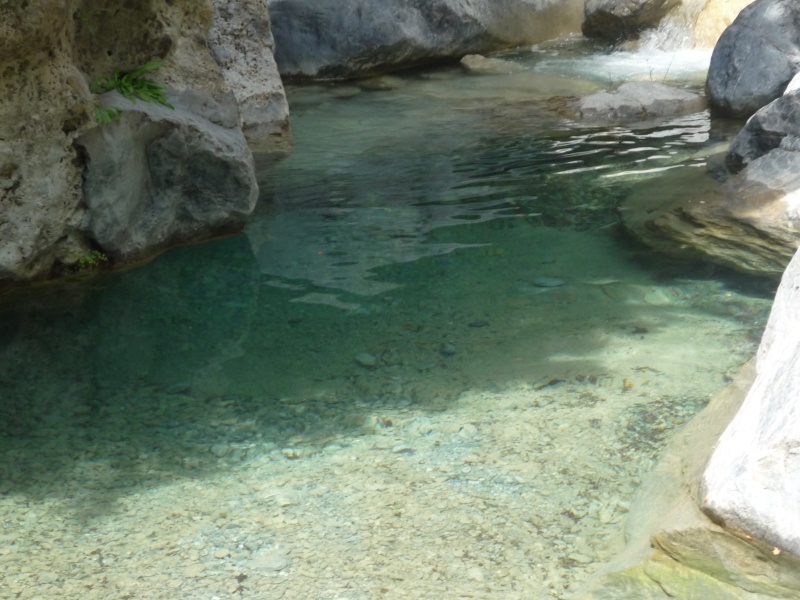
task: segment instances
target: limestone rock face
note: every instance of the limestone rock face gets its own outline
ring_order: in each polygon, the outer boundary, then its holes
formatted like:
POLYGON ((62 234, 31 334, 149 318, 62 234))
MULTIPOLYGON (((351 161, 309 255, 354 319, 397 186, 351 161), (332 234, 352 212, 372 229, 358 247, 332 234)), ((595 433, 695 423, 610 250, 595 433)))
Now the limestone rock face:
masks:
POLYGON ((72 165, 78 157, 72 143, 78 129, 89 121, 92 101, 88 86, 71 61, 72 44, 71 21, 67 19, 62 1, 38 2, 24 9, 11 2, 0 2, 0 87, 3 100, 0 104, 0 279, 22 279, 39 275, 49 270, 52 264, 79 250, 81 246, 79 239, 72 232, 80 220, 81 172, 72 165))
POLYGON ((612 42, 617 42, 629 39, 635 39, 642 30, 655 28, 664 17, 674 8, 681 4, 681 0, 585 0, 585 16, 582 26, 583 34, 588 37, 598 38, 612 42))
POLYGON ((646 121, 665 117, 702 111, 705 107, 705 100, 699 95, 683 90, 654 82, 626 82, 613 91, 601 91, 582 98, 572 105, 571 110, 577 119, 588 123, 609 124, 638 121, 646 121))
POLYGON ((583 1, 576 0, 346 0, 268 0, 276 46, 276 58, 281 75, 296 77, 330 79, 366 76, 406 67, 446 60, 457 60, 468 54, 482 53, 528 43, 534 43, 580 29, 583 1))
POLYGON ((713 52, 706 83, 707 95, 712 106, 724 115, 740 117, 749 116, 773 100, 781 96, 792 78, 800 69, 800 4, 793 0, 757 0, 742 11, 736 19, 721 36, 713 52))
POLYGON ((83 226, 104 251, 116 259, 135 260, 163 247, 191 240, 205 234, 235 230, 242 227, 245 218, 254 208, 258 192, 251 155, 242 131, 238 127, 238 113, 195 92, 186 92, 169 97, 175 109, 144 102, 132 102, 113 92, 103 96, 103 101, 123 110, 119 121, 87 132, 76 141, 85 150, 89 166, 84 187, 84 202, 88 208, 83 226))
POLYGON ((757 377, 740 410, 720 439, 703 477, 702 509, 715 521, 730 529, 741 531, 796 556, 800 556, 800 513, 796 510, 800 502, 800 403, 796 402, 800 389, 800 255, 795 256, 784 274, 758 354, 757 377))
MULTIPOLYGON (((222 0, 154 0, 125 4, 112 0, 45 0, 33 3, 0 2, 0 87, 4 100, 0 105, 0 284, 50 276, 72 266, 93 249, 119 257, 143 257, 168 243, 198 239, 230 229, 232 222, 241 220, 240 206, 251 205, 256 188, 252 175, 252 155, 241 143, 243 126, 260 151, 269 152, 275 144, 283 154, 288 133, 282 87, 277 74, 262 70, 260 79, 253 76, 256 89, 242 90, 236 78, 271 48, 269 35, 247 46, 240 23, 253 21, 253 27, 269 31, 265 5, 254 1, 234 9, 222 0), (166 175, 166 164, 148 172, 165 175, 136 183, 136 188, 147 188, 152 198, 170 197, 179 211, 194 213, 193 232, 185 226, 190 220, 173 220, 176 229, 170 233, 155 229, 152 240, 141 235, 150 225, 135 221, 146 213, 113 205, 129 192, 106 187, 107 199, 97 200, 98 183, 108 173, 110 156, 88 155, 87 150, 98 146, 89 140, 107 140, 110 148, 133 147, 147 136, 158 139, 164 161, 178 148, 169 146, 165 139, 186 141, 181 151, 198 153, 184 158, 189 164, 210 165, 214 156, 238 173, 248 161, 251 171, 236 177, 247 184, 236 187, 204 177, 192 184, 166 175), (90 92, 90 80, 133 70, 154 59, 162 66, 147 76, 165 88, 181 107, 173 118, 155 118, 143 100, 117 124, 98 126, 93 111, 100 100, 90 92), (111 207, 116 217, 126 216, 134 221, 117 224, 119 231, 138 231, 136 244, 104 247, 89 224, 102 222, 102 216, 91 212, 99 206, 111 207), (211 186, 198 195, 213 196, 222 188, 240 195, 229 204, 234 213, 226 217, 218 210, 198 211, 190 202, 199 184, 211 186), (256 59, 252 44, 264 51, 256 59), (101 164, 106 171, 93 173, 101 164)), ((116 155, 121 178, 132 176, 124 155, 116 155)), ((225 176, 225 169, 207 172, 225 176)))
POLYGON ((274 56, 274 43, 266 0, 213 0, 214 12, 213 23, 208 37, 210 49, 215 60, 222 69, 222 74, 226 84, 236 97, 241 115, 242 129, 254 154, 284 155, 291 147, 289 119, 289 108, 274 56))

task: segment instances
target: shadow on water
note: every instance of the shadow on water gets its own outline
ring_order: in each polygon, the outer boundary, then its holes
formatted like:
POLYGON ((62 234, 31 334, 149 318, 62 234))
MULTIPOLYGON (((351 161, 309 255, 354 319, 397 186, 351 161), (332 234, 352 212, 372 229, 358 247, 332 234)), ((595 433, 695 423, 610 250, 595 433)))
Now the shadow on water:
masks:
MULTIPOLYGON (((173 250, 143 269, 100 278, 88 285, 56 288, 45 294, 20 293, 4 302, 2 323, 0 431, 3 491, 27 495, 34 501, 57 495, 71 479, 75 511, 89 519, 116 510, 115 498, 184 478, 200 478, 227 465, 272 456, 288 461, 391 425, 390 415, 409 406, 419 411, 442 411, 465 390, 501 391, 522 381, 535 388, 552 382, 602 379, 612 372, 603 355, 610 333, 657 336, 663 326, 695 315, 697 302, 646 301, 647 294, 665 289, 636 287, 648 281, 591 282, 600 266, 621 268, 626 250, 608 234, 564 232, 514 219, 439 230, 436 242, 484 240, 478 247, 419 260, 410 268, 401 264, 377 269, 381 279, 394 282, 398 288, 368 298, 353 310, 296 301, 298 290, 279 287, 262 274, 244 235, 200 246, 173 250), (571 265, 568 284, 550 289, 532 284, 534 275, 560 263, 571 265), (579 240, 587 236, 604 246, 603 255, 588 258, 579 240)), ((739 298, 706 309, 747 312, 747 302, 739 298)))

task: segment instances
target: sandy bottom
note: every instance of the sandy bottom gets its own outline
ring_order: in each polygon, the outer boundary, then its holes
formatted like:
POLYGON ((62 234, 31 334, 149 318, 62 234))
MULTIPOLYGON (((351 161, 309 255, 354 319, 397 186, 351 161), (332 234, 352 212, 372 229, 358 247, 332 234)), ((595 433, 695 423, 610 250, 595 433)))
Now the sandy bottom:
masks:
MULTIPOLYGON (((754 350, 771 302, 734 286, 672 269, 646 267, 608 231, 581 234, 516 223, 482 225, 459 241, 490 244, 384 269, 376 276, 400 287, 370 298, 343 297, 351 309, 293 301, 307 292, 276 287, 274 277, 261 277, 242 237, 171 253, 145 269, 110 278, 95 288, 7 303, 3 316, 0 510, 0 599, 111 599, 499 599, 564 597, 624 544, 623 529, 628 505, 669 435, 706 404, 754 350)), ((437 234, 442 244, 456 233, 444 228, 437 234)))

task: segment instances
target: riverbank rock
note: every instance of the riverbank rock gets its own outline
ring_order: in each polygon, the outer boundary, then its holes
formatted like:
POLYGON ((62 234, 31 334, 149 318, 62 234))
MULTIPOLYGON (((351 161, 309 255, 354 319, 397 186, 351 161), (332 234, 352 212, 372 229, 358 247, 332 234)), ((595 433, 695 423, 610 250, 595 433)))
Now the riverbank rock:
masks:
POLYGON ((266 3, 262 0, 213 0, 214 18, 208 37, 210 49, 216 63, 220 66, 225 82, 236 98, 241 117, 241 127, 254 155, 281 158, 290 151, 292 144, 289 120, 289 109, 283 86, 274 57, 274 42, 266 3))
POLYGON ((773 100, 781 96, 792 78, 800 69, 800 4, 792 0, 757 0, 741 11, 736 19, 723 33, 714 49, 707 78, 706 88, 711 106, 723 115, 738 117, 748 117, 773 100))
MULTIPOLYGON (((707 173, 693 169, 682 169, 659 174, 662 184, 656 188, 646 183, 632 186, 631 192, 620 207, 623 226, 636 238, 646 245, 664 254, 709 260, 740 271, 762 276, 779 277, 797 249, 800 231, 792 209, 792 202, 780 191, 750 177, 755 172, 748 170, 721 183, 707 173)), ((786 170, 785 175, 791 178, 791 172, 786 170)))
MULTIPOLYGON (((95 2, 73 1, 0 5, 0 68, 4 74, 0 85, 5 99, 0 111, 0 284, 48 277, 77 268, 82 258, 93 252, 113 253, 117 250, 104 248, 87 224, 99 222, 89 205, 98 206, 95 200, 85 201, 84 182, 98 180, 92 169, 105 163, 97 154, 90 162, 83 143, 90 137, 107 140, 125 129, 96 122, 95 107, 99 101, 90 91, 90 80, 128 72, 156 59, 162 66, 147 76, 165 88, 171 98, 179 98, 182 123, 209 121, 208 113, 221 110, 229 124, 204 130, 205 145, 189 144, 183 151, 203 153, 186 160, 208 165, 207 156, 220 152, 223 163, 228 157, 228 133, 218 143, 212 131, 246 130, 254 145, 260 148, 288 134, 285 116, 269 107, 281 93, 278 75, 266 75, 255 83, 271 93, 242 91, 234 85, 235 74, 247 71, 250 49, 243 46, 234 23, 249 20, 255 13, 266 19, 266 12, 248 4, 238 18, 223 0, 194 2, 187 0, 159 0, 135 5, 103 0, 95 2)), ((201 222, 221 215, 215 211, 194 214, 198 229, 158 238, 152 248, 144 240, 135 253, 120 252, 119 256, 145 256, 162 248, 166 239, 189 241, 230 230, 231 218, 201 222)), ((154 190, 155 181, 137 182, 159 197, 171 196, 177 211, 188 209, 198 184, 164 176, 156 183, 169 189, 154 190)), ((116 225, 121 229, 147 229, 150 225, 139 222, 145 213, 120 208, 116 214, 132 220, 116 225)), ((123 116, 125 127, 132 127, 135 120, 152 133, 145 134, 129 129, 131 140, 114 142, 119 147, 152 134, 153 121, 123 116)), ((255 188, 251 178, 249 184, 239 190, 242 202, 251 203, 255 188)), ((140 100, 135 108, 141 116, 149 111, 140 100)), ((242 156, 250 163, 254 162, 245 146, 242 156)), ((268 36, 259 46, 269 48, 268 36)))
POLYGON ((777 183, 781 179, 790 178, 790 186, 785 186, 788 193, 800 187, 800 177, 797 173, 796 167, 800 149, 800 89, 789 92, 762 108, 751 117, 743 129, 732 142, 726 157, 726 166, 732 173, 738 173, 762 157, 771 155, 769 161, 761 161, 757 167, 763 169, 763 162, 781 166, 778 171, 783 172, 782 177, 776 173, 777 178, 765 179, 765 185, 777 183))
MULTIPOLYGON (((696 14, 692 14, 693 19, 688 22, 692 23, 693 46, 697 48, 714 48, 725 29, 730 26, 742 10, 752 2, 752 0, 694 0, 695 3, 702 2, 702 9, 696 14)), ((684 0, 684 7, 688 1, 684 0)))
POLYGON ((705 99, 697 94, 655 82, 639 81, 624 83, 613 91, 601 91, 575 101, 569 109, 577 120, 594 124, 611 124, 638 121, 648 121, 665 117, 702 111, 705 107, 705 99))
MULTIPOLYGON (((796 598, 800 593, 800 559, 787 551, 775 552, 775 546, 747 532, 721 527, 698 509, 703 500, 700 484, 706 464, 720 436, 740 417, 737 411, 744 410, 757 381, 755 361, 750 361, 731 384, 711 401, 708 406, 671 441, 656 467, 643 484, 632 506, 625 528, 628 544, 623 552, 599 571, 574 597, 583 600, 651 600, 673 598, 716 598, 747 599, 796 598)), ((798 309, 797 299, 793 299, 794 311, 798 309)))
POLYGON ((239 229, 255 206, 258 192, 250 150, 238 123, 238 114, 234 105, 219 105, 210 96, 192 90, 168 96, 174 108, 139 101, 134 103, 115 92, 103 95, 102 101, 121 110, 119 120, 100 128, 93 128, 75 141, 85 152, 89 166, 85 176, 83 201, 86 206, 84 229, 105 253, 117 260, 128 261, 140 259, 152 251, 212 234, 239 229))
MULTIPOLYGON (((716 522, 727 528, 740 531, 774 548, 775 555, 787 552, 800 557, 800 513, 796 510, 800 502, 800 405, 796 401, 800 388, 800 254, 796 254, 785 272, 757 355, 757 376, 740 410, 720 439, 704 474, 702 484, 702 509, 716 522)), ((800 570, 796 575, 797 591, 800 596, 800 570)))
POLYGON ((759 275, 780 276, 800 243, 800 116, 800 91, 791 91, 758 111, 731 144, 723 162, 711 160, 716 177, 693 170, 663 174, 664 185, 653 191, 636 185, 621 207, 623 224, 640 241, 664 253, 692 254, 708 258, 730 267, 759 275))
POLYGON ((670 11, 681 4, 681 0, 631 0, 623 2, 616 0, 586 0, 584 20, 582 24, 582 32, 586 37, 597 38, 614 43, 631 39, 636 39, 641 31, 657 27, 659 23, 670 11))
POLYGON ((525 44, 535 43, 580 30, 583 4, 580 0, 563 0, 559 2, 544 2, 532 0, 268 0, 276 46, 276 58, 280 73, 285 76, 304 78, 335 79, 369 76, 392 70, 445 61, 457 61, 467 54, 479 54, 525 44))

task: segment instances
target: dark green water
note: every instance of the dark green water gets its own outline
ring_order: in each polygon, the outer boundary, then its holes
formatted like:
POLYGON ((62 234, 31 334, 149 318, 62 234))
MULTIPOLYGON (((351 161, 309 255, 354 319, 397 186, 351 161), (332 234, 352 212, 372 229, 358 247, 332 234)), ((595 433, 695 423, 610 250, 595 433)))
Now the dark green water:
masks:
MULTIPOLYGON (((548 109, 548 97, 591 92, 619 73, 600 57, 567 46, 541 53, 510 55, 508 73, 476 75, 449 68, 355 84, 290 89, 296 152, 272 173, 265 173, 261 205, 243 235, 172 250, 141 269, 11 294, 0 301, 0 549, 9 556, 0 573, 15 589, 63 586, 62 597, 110 597, 135 588, 149 598, 207 598, 223 592, 235 569, 264 580, 248 597, 351 598, 434 596, 444 591, 486 585, 482 598, 559 596, 613 550, 624 506, 671 431, 693 415, 755 349, 775 285, 699 264, 682 263, 653 255, 627 238, 617 224, 628 183, 648 178, 658 187, 664 173, 702 171, 707 149, 726 140, 704 112, 641 128, 581 128, 548 109), (347 546, 338 520, 359 521, 350 502, 359 502, 370 523, 388 518, 369 511, 426 490, 423 480, 395 488, 406 477, 396 464, 372 460, 381 449, 391 457, 415 456, 421 473, 445 473, 447 483, 431 480, 430 498, 457 498, 426 507, 474 530, 482 501, 503 504, 491 528, 520 530, 522 514, 543 506, 537 535, 497 542, 499 550, 480 537, 469 552, 486 559, 477 566, 451 567, 428 572, 424 549, 447 536, 400 508, 393 513, 401 550, 379 540, 347 546), (257 523, 263 488, 293 487, 301 499, 275 502, 319 516, 281 539, 282 525, 257 523), (344 583, 335 558, 371 556, 376 550, 394 559, 406 582, 393 588, 377 565, 357 567, 344 583), (95 553, 91 536, 106 536, 114 562, 105 575, 71 563, 69 556, 95 553), (290 561, 293 567, 263 567, 258 548, 290 561), (156 549, 163 533, 177 549, 163 564, 156 549), (166 525, 174 513, 197 516, 182 529, 166 525), (163 591, 161 578, 184 572, 173 592, 163 591), (253 531, 232 541, 228 522, 238 514, 237 527, 253 531), (126 541, 130 531, 153 528, 146 540, 126 541), (505 564, 506 575, 488 574, 493 560, 505 564), (364 476, 381 496, 366 496, 360 473, 364 476), (501 553, 529 546, 534 558, 501 553), (609 470, 606 480, 588 477, 596 468, 609 470), (596 64, 607 65, 611 76, 599 76, 596 64), (349 460, 372 466, 348 471, 349 460), (207 575, 184 575, 188 564, 207 575), (582 436, 595 442, 567 446, 582 436), (93 596, 79 582, 93 581, 93 596), (597 455, 613 457, 594 467, 597 455)), ((697 87, 697 75, 690 67, 683 83, 697 87)))

